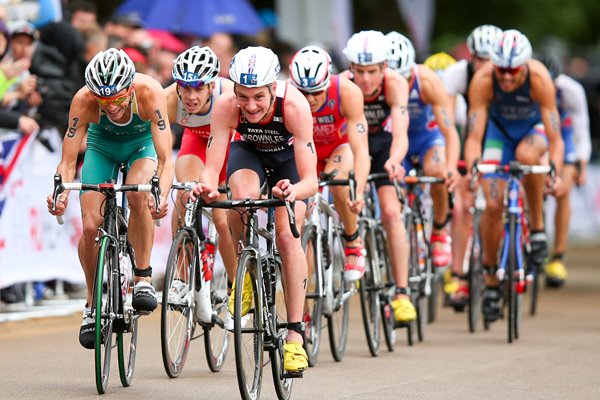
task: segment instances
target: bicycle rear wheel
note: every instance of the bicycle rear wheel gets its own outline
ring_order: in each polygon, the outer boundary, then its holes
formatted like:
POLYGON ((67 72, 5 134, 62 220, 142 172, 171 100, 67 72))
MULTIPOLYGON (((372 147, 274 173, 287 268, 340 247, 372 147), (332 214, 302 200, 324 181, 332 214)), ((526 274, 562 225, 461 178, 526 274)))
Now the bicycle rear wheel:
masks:
MULTIPOLYGON (((131 384, 135 367, 138 330, 138 322, 131 304, 131 294, 132 282, 129 282, 129 293, 124 293, 121 297, 121 308, 123 316, 123 327, 117 336, 117 344, 120 380, 123 386, 127 387, 131 384)), ((126 255, 131 258, 131 252, 126 255)), ((135 265, 130 261, 130 265, 135 265)))
POLYGON ((308 357, 308 362, 311 367, 316 365, 319 353, 321 337, 322 323, 322 284, 321 279, 322 275, 319 270, 322 266, 322 250, 320 244, 320 240, 317 234, 317 227, 311 226, 303 231, 302 240, 302 247, 307 258, 309 274, 308 275, 304 309, 305 337, 304 347, 308 357))
POLYGON ((375 357, 379 355, 380 341, 380 294, 382 287, 379 277, 379 265, 376 245, 372 241, 371 233, 368 228, 362 235, 367 254, 366 259, 366 269, 364 274, 360 281, 359 285, 360 301, 364 327, 368 346, 371 355, 375 357))
POLYGON ((394 313, 391 304, 393 291, 395 291, 395 282, 392 275, 387 246, 387 239, 384 229, 380 227, 375 230, 375 242, 378 254, 380 276, 382 287, 380 294, 380 305, 382 326, 385 340, 388 351, 393 352, 397 337, 395 327, 394 313))
POLYGON ((262 279, 255 252, 246 250, 241 255, 238 265, 235 284, 234 333, 234 341, 236 369, 238 385, 242 399, 247 400, 258 399, 260 394, 264 359, 264 340, 263 297, 262 279), (250 280, 252 291, 251 301, 246 315, 242 315, 243 289, 246 280, 250 280))
POLYGON ((483 277, 482 248, 479 233, 479 215, 477 214, 473 216, 469 261, 469 269, 467 274, 469 289, 469 295, 467 304, 468 310, 467 314, 469 327, 469 332, 475 332, 480 318, 481 308, 481 299, 483 291, 483 277))
POLYGON ((119 284, 114 279, 118 279, 119 273, 113 278, 112 270, 118 270, 118 257, 115 248, 109 237, 104 237, 101 241, 98 257, 96 275, 94 287, 94 297, 92 307, 95 318, 95 367, 96 387, 99 394, 104 394, 106 390, 109 378, 112 346, 113 322, 113 317, 117 311, 119 284))
POLYGON ((284 362, 284 351, 283 347, 287 336, 287 330, 284 326, 288 321, 287 316, 286 304, 280 271, 277 267, 277 276, 276 291, 274 295, 275 300, 275 304, 269 307, 272 319, 271 324, 271 328, 274 335, 272 346, 269 351, 269 355, 270 359, 272 376, 276 393, 279 400, 288 400, 291 396, 293 384, 293 379, 285 376, 285 372, 283 368, 284 362))
POLYGON ((184 366, 188 352, 194 326, 194 304, 193 293, 195 293, 195 275, 194 270, 196 266, 198 254, 196 239, 190 232, 181 228, 176 235, 169 253, 165 275, 164 287, 162 297, 161 320, 161 345, 163 364, 167 375, 172 378, 179 376, 184 366))
POLYGON ((332 243, 328 243, 327 249, 323 246, 323 252, 327 251, 329 255, 331 274, 332 293, 328 293, 327 296, 332 296, 331 300, 327 299, 326 301, 331 301, 332 305, 332 314, 327 317, 328 334, 331 352, 335 361, 341 361, 344 355, 348 337, 349 309, 349 301, 351 293, 351 288, 344 278, 343 273, 345 261, 344 248, 339 232, 337 230, 332 236, 332 243))
MULTIPOLYGON (((211 371, 216 372, 220 371, 226 358, 229 346, 229 333, 225 328, 215 323, 208 326, 204 326, 204 337, 205 351, 207 362, 211 371)), ((215 265, 211 285, 211 304, 213 312, 220 321, 224 321, 228 313, 228 290, 227 285, 228 277, 224 266, 219 266, 215 265)))

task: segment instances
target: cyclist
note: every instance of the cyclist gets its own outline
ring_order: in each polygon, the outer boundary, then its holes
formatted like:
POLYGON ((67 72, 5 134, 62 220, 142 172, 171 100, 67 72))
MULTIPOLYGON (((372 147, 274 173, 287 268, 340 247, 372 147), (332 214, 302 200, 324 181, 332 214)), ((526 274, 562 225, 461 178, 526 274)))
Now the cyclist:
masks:
MULTIPOLYGON (((269 49, 262 47, 248 47, 241 50, 234 56, 229 69, 230 78, 234 83, 234 91, 223 93, 215 103, 211 125, 211 134, 207 148, 207 163, 193 194, 203 196, 207 202, 217 198, 217 176, 223 164, 230 132, 236 130, 231 142, 227 170, 228 183, 234 199, 259 198, 261 185, 268 180, 273 196, 292 201, 305 199, 316 193, 318 186, 316 172, 316 155, 312 135, 312 119, 308 102, 297 89, 283 81, 277 81, 280 70, 279 58, 269 49)), ((302 347, 302 320, 307 271, 307 262, 299 240, 292 236, 285 209, 280 207, 275 210, 277 238, 276 243, 283 262, 288 328, 287 342, 284 346, 284 369, 291 372, 304 371, 308 366, 307 354, 302 347)), ((240 238, 241 222, 237 213, 231 213, 229 220, 233 238, 240 238)), ((297 223, 300 227, 307 208, 305 202, 299 201, 294 204, 297 223)), ((243 298, 242 313, 246 313, 250 302, 252 286, 245 284, 243 298)), ((233 310, 233 300, 228 307, 233 310)))
MULTIPOLYGON (((544 155, 549 149, 550 159, 559 173, 561 168, 564 154, 564 145, 560 135, 560 119, 556 105, 556 94, 549 73, 541 62, 531 59, 532 49, 526 36, 515 30, 506 30, 490 51, 491 63, 484 65, 474 76, 469 89, 469 125, 465 147, 465 157, 469 170, 478 158, 487 163, 507 164, 514 159, 524 164, 540 164, 544 155)), ((487 272, 485 279, 485 289, 482 300, 482 310, 488 323, 496 320, 500 314, 500 293, 495 272, 497 268, 497 252, 502 233, 503 192, 506 178, 501 174, 491 174, 484 177, 482 186, 486 201, 486 207, 481 217, 480 230, 484 252, 483 258, 484 268, 487 272)), ((529 221, 532 258, 541 264, 547 253, 547 241, 542 213, 544 178, 538 175, 524 176, 523 182, 529 205, 529 221)), ((558 195, 562 187, 558 177, 553 191, 558 195)))
MULTIPOLYGON (((178 55, 174 62, 172 72, 174 83, 165 89, 169 120, 182 125, 184 129, 181 146, 175 164, 175 174, 177 181, 182 182, 198 180, 206 162, 206 149, 210 132, 210 120, 214 104, 221 94, 232 89, 233 85, 231 81, 218 77, 220 66, 219 60, 213 51, 208 47, 193 46, 178 55)), ((224 210, 213 209, 213 221, 219 236, 218 245, 225 268, 230 279, 235 276, 236 265, 235 248, 229 230, 227 222, 227 215, 224 210)), ((185 213, 185 205, 188 195, 181 191, 177 194, 176 209, 172 216, 172 229, 174 235, 177 230, 185 213)), ((218 185, 224 185, 226 180, 226 170, 224 166, 219 173, 218 185)), ((179 295, 184 296, 188 285, 181 285, 179 295)), ((212 271, 205 271, 208 280, 212 271)))
POLYGON ((425 65, 415 63, 415 51, 411 41, 399 32, 391 32, 386 35, 390 42, 389 65, 409 81, 409 100, 408 107, 410 119, 408 131, 409 148, 404 163, 405 170, 412 168, 411 160, 416 156, 426 175, 441 178, 447 178, 447 187, 440 185, 432 185, 430 191, 433 203, 433 228, 431 236, 433 266, 444 267, 449 265, 451 260, 451 248, 446 226, 449 219, 449 200, 447 191, 453 191, 460 178, 457 169, 460 147, 459 137, 455 126, 452 105, 441 78, 425 65))
MULTIPOLYGON (((136 72, 132 60, 121 50, 111 48, 98 53, 87 66, 85 72, 86 85, 77 92, 72 101, 69 116, 69 126, 64 139, 62 157, 57 169, 67 183, 75 177, 77 156, 87 133, 87 148, 81 174, 82 183, 99 184, 118 177, 118 163, 127 163, 127 183, 148 183, 153 175, 158 175, 161 183, 160 213, 155 210, 152 198, 147 193, 127 192, 127 199, 130 210, 129 239, 135 251, 137 267, 134 271, 133 306, 136 310, 150 312, 157 307, 154 288, 151 283, 152 271, 150 260, 153 238, 153 219, 165 217, 167 210, 166 196, 171 186, 173 175, 171 133, 167 117, 166 99, 159 83, 147 75, 136 72)), ((83 234, 79 243, 79 255, 85 275, 88 291, 79 340, 83 347, 93 349, 95 334, 94 320, 91 316, 90 308, 96 266, 97 250, 95 242, 102 221, 101 206, 105 199, 101 193, 89 191, 80 193, 83 228, 83 234)), ((68 203, 67 194, 61 194, 54 211, 52 195, 48 196, 47 202, 50 213, 54 215, 63 215, 68 203)))
MULTIPOLYGON (((493 25, 486 24, 476 27, 467 38, 467 45, 471 60, 461 60, 445 69, 443 76, 444 83, 448 92, 456 104, 456 121, 465 121, 457 124, 464 128, 466 124, 467 110, 459 112, 459 105, 468 100, 467 95, 473 76, 483 65, 489 62, 489 49, 502 32, 500 28, 493 25)), ((451 276, 446 275, 444 290, 449 304, 457 309, 464 307, 468 298, 468 283, 464 273, 463 265, 471 223, 470 207, 473 202, 473 196, 469 190, 467 178, 461 180, 455 192, 452 228, 451 232, 452 240, 453 258, 451 276)), ((463 146, 466 136, 463 129, 462 140, 463 146)), ((460 156, 464 157, 464 150, 460 156)))
POLYGON ((564 193, 556 198, 555 227, 555 234, 551 261, 545 266, 546 284, 550 287, 561 287, 568 275, 563 259, 566 248, 570 216, 570 192, 574 183, 578 185, 586 184, 586 166, 591 154, 591 145, 588 110, 585 92, 581 84, 569 76, 562 74, 560 63, 549 55, 540 59, 546 66, 557 88, 557 103, 561 118, 561 132, 565 147, 564 163, 561 174, 565 187, 564 193))
MULTIPOLYGON (((350 63, 350 69, 341 73, 342 76, 350 79, 359 87, 364 97, 364 113, 367 120, 369 133, 368 137, 369 153, 371 157, 371 173, 380 172, 387 172, 390 179, 395 178, 402 179, 405 173, 402 163, 408 149, 407 131, 409 118, 408 111, 408 85, 405 79, 387 66, 387 59, 389 47, 388 40, 381 32, 370 30, 356 33, 349 39, 343 52, 350 63)), ((401 205, 390 180, 378 180, 376 184, 381 210, 381 218, 388 236, 388 242, 390 253, 390 260, 396 285, 396 294, 392 304, 395 319, 399 322, 410 322, 416 318, 416 311, 409 298, 407 289, 408 279, 408 246, 405 227, 401 218, 401 205)))
POLYGON ((299 50, 292 59, 289 67, 291 83, 300 90, 309 102, 313 118, 313 135, 317 156, 317 173, 337 171, 336 179, 346 179, 350 170, 354 169, 357 181, 356 201, 350 202, 348 189, 334 186, 330 188, 336 208, 344 225, 345 252, 347 260, 344 272, 345 278, 350 282, 361 278, 365 270, 365 249, 358 232, 357 217, 364 205, 363 195, 370 166, 367 135, 367 124, 363 109, 363 96, 359 88, 348 79, 332 73, 331 58, 325 50, 316 46, 308 46, 299 50))

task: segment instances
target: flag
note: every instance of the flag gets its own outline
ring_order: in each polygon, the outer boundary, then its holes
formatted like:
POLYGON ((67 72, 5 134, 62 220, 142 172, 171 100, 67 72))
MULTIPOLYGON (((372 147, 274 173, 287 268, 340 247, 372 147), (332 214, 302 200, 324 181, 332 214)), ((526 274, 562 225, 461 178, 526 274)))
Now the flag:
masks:
POLYGON ((23 135, 17 132, 0 132, 0 218, 1 218, 7 196, 5 189, 10 181, 12 171, 19 161, 23 158, 31 144, 35 139, 37 133, 27 135, 23 135))

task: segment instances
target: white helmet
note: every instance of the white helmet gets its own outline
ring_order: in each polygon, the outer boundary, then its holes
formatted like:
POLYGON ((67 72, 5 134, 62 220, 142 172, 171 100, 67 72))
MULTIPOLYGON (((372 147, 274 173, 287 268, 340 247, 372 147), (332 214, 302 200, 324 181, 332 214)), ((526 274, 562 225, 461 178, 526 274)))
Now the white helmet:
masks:
POLYGON ((233 58, 231 62, 229 72, 231 80, 240 85, 248 87, 260 87, 269 85, 277 80, 280 70, 280 64, 277 55, 270 49, 263 47, 248 47, 239 51, 233 58))
POLYGON ((412 69, 415 64, 415 50, 411 41, 405 36, 397 32, 393 31, 386 35, 389 44, 388 61, 388 66, 407 79, 411 76, 412 69))
POLYGON ((331 58, 325 50, 317 46, 306 46, 298 51, 293 57, 290 63, 289 70, 291 82, 294 86, 305 92, 316 92, 324 89, 328 87, 332 70, 332 63, 331 58))
POLYGON ((133 80, 135 73, 135 67, 133 62, 127 54, 121 49, 110 48, 105 51, 100 51, 88 64, 85 71, 85 78, 86 86, 96 95, 102 97, 108 97, 130 86, 133 80))
POLYGON ((389 47, 387 38, 381 32, 371 30, 369 31, 362 31, 354 34, 348 41, 343 53, 351 63, 362 65, 371 65, 386 62, 389 47))
POLYGON ((470 34, 467 39, 467 44, 470 54, 480 58, 489 59, 489 52, 494 43, 500 38, 502 31, 499 27, 487 24, 476 27, 470 34))
POLYGON ((526 36, 517 30, 508 30, 503 32, 503 33, 490 50, 490 59, 495 66, 503 68, 515 68, 523 65, 532 57, 532 48, 530 43, 526 36))
POLYGON ((214 52, 208 47, 201 47, 196 45, 186 50, 177 56, 173 63, 172 75, 174 80, 179 84, 183 86, 190 86, 196 88, 213 81, 217 78, 220 67, 220 63, 214 52))

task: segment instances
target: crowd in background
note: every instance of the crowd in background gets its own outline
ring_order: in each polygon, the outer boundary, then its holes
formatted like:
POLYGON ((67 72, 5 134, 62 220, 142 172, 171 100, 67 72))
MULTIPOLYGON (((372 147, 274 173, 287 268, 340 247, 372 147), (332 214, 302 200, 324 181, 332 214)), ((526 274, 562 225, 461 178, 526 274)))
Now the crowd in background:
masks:
MULTIPOLYGON (((66 131, 71 100, 76 91, 84 85, 83 74, 85 67, 95 54, 110 47, 122 48, 134 61, 137 71, 153 76, 165 87, 172 83, 172 62, 178 54, 194 44, 209 45, 221 61, 220 76, 227 77, 230 60, 238 50, 252 44, 270 47, 279 56, 282 67, 282 79, 286 78, 287 66, 296 49, 278 40, 273 29, 267 29, 255 37, 235 37, 227 33, 216 33, 207 38, 177 35, 164 31, 145 29, 144 24, 136 14, 114 15, 102 25, 99 20, 96 5, 84 0, 75 0, 69 2, 62 21, 49 23, 38 28, 26 20, 8 20, 6 8, 0 7, 0 128, 0 132, 17 131, 27 134, 36 131, 44 132, 54 129, 62 134, 66 131)), ((593 153, 592 159, 598 161, 600 145, 600 77, 594 75, 590 61, 580 57, 573 57, 564 62, 564 72, 582 83, 587 92, 590 115, 593 153)), ((5 303, 23 302, 24 296, 22 284, 0 290, 1 301, 5 303)), ((173 126, 175 151, 179 143, 181 128, 173 126)), ((38 138, 51 151, 61 151, 52 147, 42 134, 38 138)), ((43 284, 36 297, 43 298, 50 289, 43 284)), ((337 63, 338 70, 347 68, 345 63, 337 63)), ((332 53, 336 65, 335 52, 332 53)))

